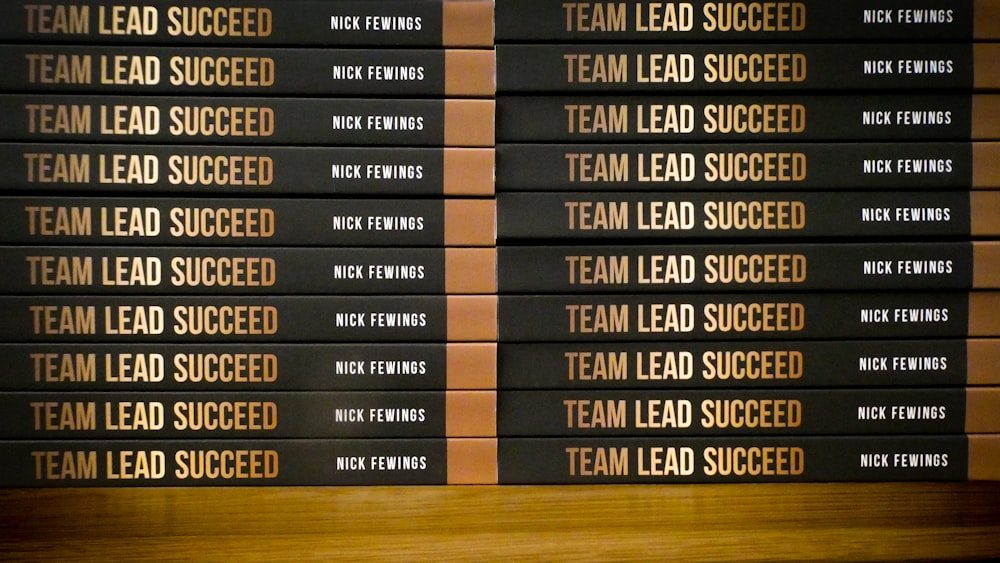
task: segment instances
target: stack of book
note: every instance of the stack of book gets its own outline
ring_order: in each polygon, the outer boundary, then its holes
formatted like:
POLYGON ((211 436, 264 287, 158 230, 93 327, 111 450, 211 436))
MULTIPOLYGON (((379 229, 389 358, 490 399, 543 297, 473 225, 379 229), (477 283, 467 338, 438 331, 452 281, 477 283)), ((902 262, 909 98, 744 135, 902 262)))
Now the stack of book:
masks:
POLYGON ((86 0, 69 4, 7 4, 0 8, 0 91, 0 164, 5 180, 0 206, 0 260, 8 274, 0 284, 0 350, 8 369, 0 383, 0 447, 5 459, 0 486, 146 486, 496 483, 496 347, 493 2, 448 0, 192 2, 86 0))
POLYGON ((507 0, 497 3, 497 141, 499 342, 498 385, 499 482, 503 483, 624 483, 995 479, 1000 477, 1000 283, 1000 176, 1000 133, 997 65, 1000 5, 988 2, 866 0, 771 2, 564 2, 556 0, 507 0))

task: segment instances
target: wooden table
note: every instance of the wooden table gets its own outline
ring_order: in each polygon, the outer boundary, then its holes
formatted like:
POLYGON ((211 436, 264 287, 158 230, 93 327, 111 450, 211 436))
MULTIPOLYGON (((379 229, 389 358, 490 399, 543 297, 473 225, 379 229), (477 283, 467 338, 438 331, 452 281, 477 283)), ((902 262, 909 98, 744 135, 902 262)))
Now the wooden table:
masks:
POLYGON ((865 560, 962 559, 1000 556, 1000 483, 831 484, 513 487, 476 486, 414 487, 0 490, 0 558, 120 560, 124 558, 313 560, 391 558, 399 560, 694 560, 861 559, 865 560))

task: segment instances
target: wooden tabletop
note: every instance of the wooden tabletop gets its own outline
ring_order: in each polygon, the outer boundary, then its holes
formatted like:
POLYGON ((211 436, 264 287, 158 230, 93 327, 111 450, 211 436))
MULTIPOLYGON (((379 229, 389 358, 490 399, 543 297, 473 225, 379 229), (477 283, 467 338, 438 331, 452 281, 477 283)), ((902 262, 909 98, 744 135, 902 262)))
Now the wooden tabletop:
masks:
POLYGON ((1000 556, 1000 483, 831 484, 517 487, 509 486, 149 489, 66 489, 0 490, 0 559, 108 559, 327 560, 343 559, 454 560, 799 560, 861 559, 865 560, 964 559, 1000 556))

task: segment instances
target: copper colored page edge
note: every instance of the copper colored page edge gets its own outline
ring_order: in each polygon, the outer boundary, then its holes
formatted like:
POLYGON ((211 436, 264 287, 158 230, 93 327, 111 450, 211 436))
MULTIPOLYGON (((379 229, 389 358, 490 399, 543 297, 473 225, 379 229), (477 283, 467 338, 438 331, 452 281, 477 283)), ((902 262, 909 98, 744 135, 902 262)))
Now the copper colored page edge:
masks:
MULTIPOLYGON (((973 189, 981 189, 1000 188, 1000 143, 994 142, 973 142, 972 147, 973 172, 972 183, 973 189)), ((1000 112, 1000 103, 995 110, 1000 112)))
POLYGON ((495 192, 494 172, 495 168, 495 150, 491 148, 444 148, 443 153, 444 172, 443 181, 443 194, 447 196, 493 196, 495 192))
POLYGON ((976 90, 982 89, 995 89, 1000 87, 1000 44, 984 43, 975 43, 973 49, 974 87, 976 90))
POLYGON ((495 81, 496 59, 494 50, 475 50, 447 49, 445 53, 445 95, 449 97, 493 97, 495 93, 495 81))
POLYGON ((992 434, 968 435, 968 480, 984 480, 995 481, 1000 480, 1000 435, 992 434))
POLYGON ((973 287, 979 289, 993 289, 1000 288, 1000 241, 974 241, 972 245, 973 253, 973 287))
POLYGON ((446 406, 446 436, 450 438, 491 437, 496 437, 497 431, 496 419, 497 399, 497 392, 493 390, 450 390, 445 392, 446 406))
POLYGON ((498 299, 496 295, 463 295, 459 296, 447 296, 447 338, 449 342, 496 342, 498 334, 498 299))
POLYGON ((1000 95, 978 94, 972 96, 972 114, 971 139, 976 140, 988 140, 1000 138, 1000 95))
POLYGON ((991 433, 1000 433, 1000 394, 1000 387, 992 386, 988 387, 971 387, 966 389, 966 410, 965 431, 970 434, 991 433))
POLYGON ((444 246, 495 246, 495 233, 496 203, 495 199, 445 199, 444 204, 444 246))
POLYGON ((495 390, 497 386, 497 343, 447 343, 446 348, 446 389, 451 390, 495 390))
POLYGON ((995 0, 974 0, 973 13, 973 38, 976 40, 983 40, 1000 39, 1000 3, 995 0))
POLYGON ((480 485, 487 484, 494 485, 498 483, 498 442, 496 438, 450 438, 446 440, 447 448, 447 483, 451 485, 480 485))
POLYGON ((968 310, 968 337, 993 337, 1000 336, 1000 292, 994 291, 974 291, 969 293, 968 310))
POLYGON ((972 191, 968 194, 970 198, 971 236, 1000 236, 1000 191, 972 191))
POLYGON ((494 4, 492 0, 442 0, 442 46, 465 47, 480 47, 491 48, 494 43, 494 4))
POLYGON ((482 147, 493 147, 495 143, 495 100, 465 99, 449 99, 444 101, 444 140, 445 146, 482 147))
POLYGON ((967 339, 967 353, 966 357, 967 363, 967 385, 1000 385, 1000 339, 982 338, 967 339))
POLYGON ((495 248, 445 248, 445 294, 495 294, 497 290, 497 252, 495 248))

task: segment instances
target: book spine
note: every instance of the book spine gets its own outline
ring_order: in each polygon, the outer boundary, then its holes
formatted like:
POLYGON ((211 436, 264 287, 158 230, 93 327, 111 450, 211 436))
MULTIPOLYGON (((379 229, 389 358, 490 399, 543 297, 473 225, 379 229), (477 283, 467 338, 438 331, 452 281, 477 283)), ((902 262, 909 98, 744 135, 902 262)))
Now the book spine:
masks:
POLYGON ((296 94, 317 95, 417 97, 421 96, 492 97, 494 93, 495 56, 493 50, 437 49, 365 49, 184 47, 162 46, 150 47, 7 44, 0 46, 0 63, 10 71, 0 76, 0 89, 7 92, 30 91, 34 92, 190 94, 250 95, 261 96, 296 94))
POLYGON ((6 487, 127 487, 396 485, 496 484, 496 439, 428 439, 224 440, 6 441, 0 443, 0 450, 7 461, 0 470, 0 483, 6 487))
POLYGON ((0 39, 6 41, 85 42, 159 44, 197 43, 239 45, 441 46, 469 46, 488 47, 492 45, 492 1, 406 0, 316 2, 312 0, 255 0, 251 2, 228 2, 219 6, 208 6, 195 0, 168 1, 164 0, 81 0, 68 4, 3 5, 0 9, 0 39))
POLYGON ((497 91, 506 93, 551 92, 656 92, 668 89, 672 92, 714 91, 718 92, 774 90, 778 92, 805 90, 970 90, 975 86, 986 87, 978 73, 989 72, 976 66, 972 44, 940 43, 892 44, 700 44, 666 45, 623 44, 607 45, 580 44, 568 45, 498 45, 496 49, 497 91))
POLYGON ((223 245, 285 246, 290 245, 340 246, 493 246, 495 202, 491 199, 336 199, 229 199, 38 197, 2 197, 0 203, 0 243, 46 244, 223 245))
POLYGON ((944 237, 969 236, 972 222, 969 192, 901 192, 707 192, 649 193, 628 192, 534 193, 498 193, 497 198, 497 238, 502 241, 530 239, 586 240, 591 243, 622 239, 644 241, 724 237, 729 239, 821 237, 825 238, 944 237))
POLYGON ((593 343, 589 344, 555 343, 536 344, 508 343, 498 348, 498 389, 563 389, 577 391, 599 389, 629 389, 666 390, 696 388, 727 389, 787 388, 960 386, 986 383, 990 381, 975 374, 988 370, 1000 352, 994 340, 926 339, 922 340, 838 340, 834 341, 708 342, 593 343))
POLYGON ((9 392, 0 394, 0 436, 7 439, 252 438, 406 438, 429 437, 491 437, 496 435, 495 409, 496 395, 494 391, 322 392, 289 392, 271 393, 249 392, 138 393, 117 391, 106 393, 39 393, 9 392))
POLYGON ((0 123, 0 140, 41 142, 194 143, 333 145, 443 146, 447 143, 464 146, 492 146, 492 135, 476 135, 493 127, 494 101, 482 99, 443 100, 428 99, 232 98, 133 96, 90 96, 78 95, 0 94, 0 111, 9 118, 0 123), (460 118, 466 119, 462 125, 455 122, 460 118))
POLYGON ((248 294, 435 294, 453 293, 474 294, 496 293, 496 257, 494 248, 411 248, 407 249, 351 248, 282 248, 112 247, 19 246, 0 248, 0 264, 11 274, 0 281, 0 292, 7 294, 248 294))
POLYGON ((500 340, 504 342, 700 340, 746 340, 848 338, 929 338, 997 336, 995 324, 987 320, 998 303, 998 292, 921 292, 702 294, 648 295, 524 296, 502 295, 499 299, 500 340), (974 296, 976 309, 970 305, 974 296))
POLYGON ((31 192, 48 191, 82 192, 86 195, 102 192, 140 194, 144 192, 219 193, 245 195, 331 194, 348 195, 493 195, 494 150, 485 148, 355 148, 343 147, 131 145, 30 143, 0 143, 0 170, 7 178, 2 190, 31 192))
POLYGON ((913 96, 887 95, 847 96, 818 95, 674 96, 669 97, 588 95, 564 96, 497 96, 497 140, 502 143, 515 142, 677 142, 748 141, 935 140, 969 140, 972 133, 973 95, 939 95, 913 96))
POLYGON ((963 481, 970 478, 971 452, 967 437, 959 435, 942 436, 871 436, 815 437, 657 438, 505 438, 499 440, 498 467, 500 484, 574 484, 677 483, 796 482, 851 481, 963 481))
POLYGON ((512 144, 497 146, 497 189, 508 191, 570 191, 621 190, 682 191, 699 190, 722 191, 735 189, 776 190, 952 189, 967 190, 971 187, 976 166, 973 143, 824 143, 676 145, 669 147, 654 144, 640 145, 512 144))
POLYGON ((503 246, 498 249, 498 285, 500 293, 612 293, 616 292, 809 290, 972 289, 974 269, 1000 267, 990 256, 975 251, 973 242, 915 242, 911 243, 688 245, 672 245, 667 248, 648 246, 503 246))
POLYGON ((0 297, 0 312, 7 321, 0 329, 0 341, 52 343, 81 342, 297 342, 487 342, 496 340, 496 297, 488 295, 464 296, 350 296, 186 297, 0 297))
POLYGON ((539 42, 566 42, 651 41, 655 42, 720 41, 879 40, 972 40, 976 14, 973 1, 922 0, 901 4, 886 0, 849 0, 835 3, 819 0, 768 3, 760 2, 733 3, 699 0, 681 3, 664 3, 645 0, 628 3, 567 3, 556 0, 506 0, 496 4, 496 36, 498 42, 534 41, 539 42))
POLYGON ((497 373, 496 343, 317 344, 154 344, 0 344, 0 352, 6 361, 6 376, 0 380, 0 388, 7 390, 60 392, 83 391, 380 391, 495 389, 497 373))
POLYGON ((616 390, 582 391, 572 390, 504 391, 498 395, 497 436, 679 436, 780 435, 953 434, 966 432, 966 390, 961 388, 885 389, 761 390, 616 390))

